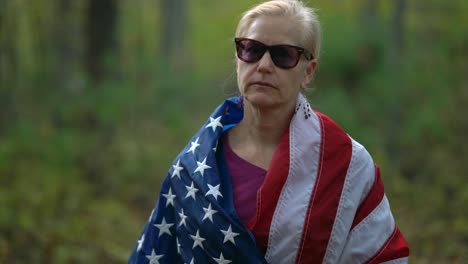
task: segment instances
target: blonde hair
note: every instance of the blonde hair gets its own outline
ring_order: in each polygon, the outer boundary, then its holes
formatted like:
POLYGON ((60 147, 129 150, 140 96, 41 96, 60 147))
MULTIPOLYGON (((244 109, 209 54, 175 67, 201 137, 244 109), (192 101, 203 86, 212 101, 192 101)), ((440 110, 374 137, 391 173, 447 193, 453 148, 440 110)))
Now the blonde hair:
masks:
POLYGON ((298 24, 298 30, 301 30, 303 38, 301 39, 299 44, 311 51, 315 58, 318 58, 320 53, 321 39, 321 29, 315 9, 306 6, 302 1, 296 0, 272 0, 257 5, 244 13, 239 22, 236 31, 236 37, 242 37, 246 32, 254 20, 262 16, 281 16, 290 18, 298 24))

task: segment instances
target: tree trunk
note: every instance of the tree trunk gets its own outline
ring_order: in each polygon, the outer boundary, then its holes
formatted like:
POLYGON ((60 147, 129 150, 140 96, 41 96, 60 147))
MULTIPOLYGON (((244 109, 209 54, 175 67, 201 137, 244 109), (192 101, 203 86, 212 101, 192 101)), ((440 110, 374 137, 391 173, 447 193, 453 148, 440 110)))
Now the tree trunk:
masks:
POLYGON ((168 63, 170 69, 179 68, 183 66, 186 62, 185 41, 187 22, 187 4, 186 0, 161 0, 161 12, 162 24, 161 55, 164 63, 168 63))
POLYGON ((117 14, 116 0, 89 0, 88 5, 86 27, 87 42, 86 49, 86 65, 87 71, 93 80, 98 81, 102 79, 105 75, 109 73, 104 60, 106 56, 115 46, 115 34, 117 14))
POLYGON ((367 29, 371 28, 376 25, 373 23, 377 22, 378 14, 378 0, 368 0, 363 10, 363 19, 364 25, 367 29))
POLYGON ((403 17, 406 9, 405 0, 394 0, 395 6, 391 27, 391 39, 388 56, 389 69, 394 73, 391 82, 394 88, 396 95, 391 97, 393 98, 389 107, 389 128, 387 132, 387 151, 391 160, 399 164, 398 159, 399 147, 398 143, 401 135, 401 130, 400 125, 403 117, 400 100, 401 92, 400 87, 402 86, 401 73, 398 69, 401 69, 401 59, 403 51, 403 41, 404 30, 403 17))
POLYGON ((13 16, 16 15, 14 10, 8 1, 0 1, 0 36, 11 36, 0 38, 0 137, 8 126, 9 127, 14 119, 13 115, 15 112, 14 105, 14 93, 16 85, 16 78, 17 72, 16 60, 15 56, 16 52, 15 47, 15 42, 16 38, 10 37, 15 35, 14 26, 7 22, 7 15, 13 16))
MULTIPOLYGON (((403 51, 403 32, 404 34, 403 16, 406 8, 405 1, 406 0, 395 0, 395 12, 393 18, 392 24, 393 50, 394 54, 391 55, 398 55, 398 54, 402 49, 403 51)), ((398 56, 393 56, 394 59, 398 56)))
POLYGON ((54 18, 54 22, 55 30, 51 32, 53 34, 52 39, 54 39, 54 48, 56 52, 56 66, 55 64, 56 74, 54 80, 56 83, 56 87, 61 87, 71 94, 75 94, 80 92, 82 87, 79 75, 78 70, 82 63, 83 46, 81 41, 83 36, 82 32, 80 12, 72 0, 58 0, 57 3, 58 8, 54 18))

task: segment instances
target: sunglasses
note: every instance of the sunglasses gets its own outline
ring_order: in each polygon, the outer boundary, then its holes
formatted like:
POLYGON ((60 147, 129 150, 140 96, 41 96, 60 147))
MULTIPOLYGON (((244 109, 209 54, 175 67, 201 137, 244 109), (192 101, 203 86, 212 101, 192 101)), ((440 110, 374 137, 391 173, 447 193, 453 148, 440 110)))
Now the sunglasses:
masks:
POLYGON ((304 57, 308 60, 312 60, 314 57, 310 52, 303 48, 291 45, 272 45, 270 46, 258 41, 252 39, 244 38, 235 38, 235 42, 237 54, 237 57, 241 60, 248 63, 253 63, 257 62, 262 58, 267 50, 270 54, 271 58, 273 62, 277 67, 285 69, 289 69, 294 68, 298 64, 301 54, 304 54, 304 57))

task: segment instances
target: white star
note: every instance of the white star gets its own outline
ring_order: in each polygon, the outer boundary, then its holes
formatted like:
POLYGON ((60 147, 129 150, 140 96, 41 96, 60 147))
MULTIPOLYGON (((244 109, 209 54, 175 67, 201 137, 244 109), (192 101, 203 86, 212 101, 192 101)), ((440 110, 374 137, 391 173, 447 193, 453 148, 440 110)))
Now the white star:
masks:
POLYGON ((146 258, 149 260, 149 264, 159 264, 159 259, 163 257, 165 255, 156 255, 154 249, 152 249, 151 255, 146 255, 146 258))
POLYGON ((171 237, 172 235, 170 229, 171 226, 175 224, 170 223, 166 223, 166 221, 164 217, 161 223, 162 224, 155 224, 153 225, 159 228, 159 237, 160 237, 165 233, 170 235, 171 237))
POLYGON ((215 119, 211 117, 210 118, 210 122, 206 127, 206 128, 210 127, 214 130, 212 131, 215 132, 216 128, 219 127, 223 128, 223 126, 221 122, 220 123, 220 118, 221 120, 222 116, 220 116, 215 119))
POLYGON ((176 176, 180 179, 180 170, 181 172, 184 168, 180 166, 180 160, 178 160, 176 164, 172 166, 174 170, 171 177, 172 178, 176 176))
POLYGON ((187 152, 187 153, 191 152, 194 153, 196 148, 201 145, 198 143, 199 137, 193 142, 191 142, 191 146, 187 152))
POLYGON ((195 201, 195 194, 198 190, 198 189, 194 187, 194 183, 192 182, 191 186, 185 186, 188 192, 187 193, 185 197, 186 198, 188 198, 190 195, 195 201))
POLYGON ((179 226, 184 225, 186 228, 186 220, 187 216, 184 213, 184 211, 182 207, 180 214, 179 212, 179 215, 181 218, 179 226))
POLYGON ((206 165, 206 158, 207 160, 206 156, 205 158, 202 162, 198 162, 197 160, 197 166, 198 166, 194 172, 194 173, 199 172, 200 172, 203 177, 204 173, 205 169, 209 169, 212 167, 208 165, 206 165))
POLYGON ((191 237, 194 241, 194 243, 192 248, 193 250, 196 246, 200 246, 203 250, 204 248, 202 243, 205 239, 200 236, 199 234, 199 230, 197 230, 195 237, 194 235, 190 235, 191 237))
POLYGON ((238 233, 232 232, 232 229, 230 224, 229 227, 227 230, 221 230, 221 231, 224 235, 224 239, 223 243, 225 243, 229 241, 235 245, 235 241, 234 238, 240 234, 238 233))
POLYGON ((172 194, 172 191, 170 187, 169 190, 167 194, 161 194, 167 199, 166 202, 166 208, 169 204, 173 206, 174 206, 174 197, 175 199, 176 195, 172 194))
POLYGON ((144 233, 141 238, 137 241, 138 244, 137 251, 140 251, 142 248, 145 237, 144 233))
POLYGON ((223 197, 223 196, 220 192, 219 190, 220 184, 219 184, 215 186, 211 186, 213 185, 208 184, 209 189, 211 189, 204 195, 206 196, 210 195, 214 196, 217 201, 217 197, 219 196, 223 197))
POLYGON ((219 258, 212 258, 219 264, 227 264, 233 262, 230 260, 224 259, 222 252, 221 253, 219 258))
POLYGON ((217 210, 213 210, 211 207, 211 202, 208 207, 209 208, 203 208, 203 209, 205 212, 205 214, 202 220, 202 221, 208 218, 212 223, 213 221, 213 214, 217 213, 218 212, 217 210))

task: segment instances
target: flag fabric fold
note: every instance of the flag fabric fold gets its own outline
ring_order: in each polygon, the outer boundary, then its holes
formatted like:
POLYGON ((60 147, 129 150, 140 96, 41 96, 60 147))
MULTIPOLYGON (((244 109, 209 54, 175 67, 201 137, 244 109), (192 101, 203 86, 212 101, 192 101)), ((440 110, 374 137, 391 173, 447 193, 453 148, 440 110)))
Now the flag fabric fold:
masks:
POLYGON ((328 117, 311 109, 304 96, 299 95, 295 113, 275 152, 265 179, 257 195, 257 212, 246 227, 241 223, 234 208, 232 190, 222 151, 222 142, 218 142, 224 131, 237 124, 243 117, 242 97, 234 97, 227 100, 215 110, 209 119, 175 159, 162 185, 158 200, 133 251, 128 263, 336 263, 406 263, 409 252, 406 242, 394 222, 388 202, 384 192, 379 170, 365 149, 342 130, 328 117))

